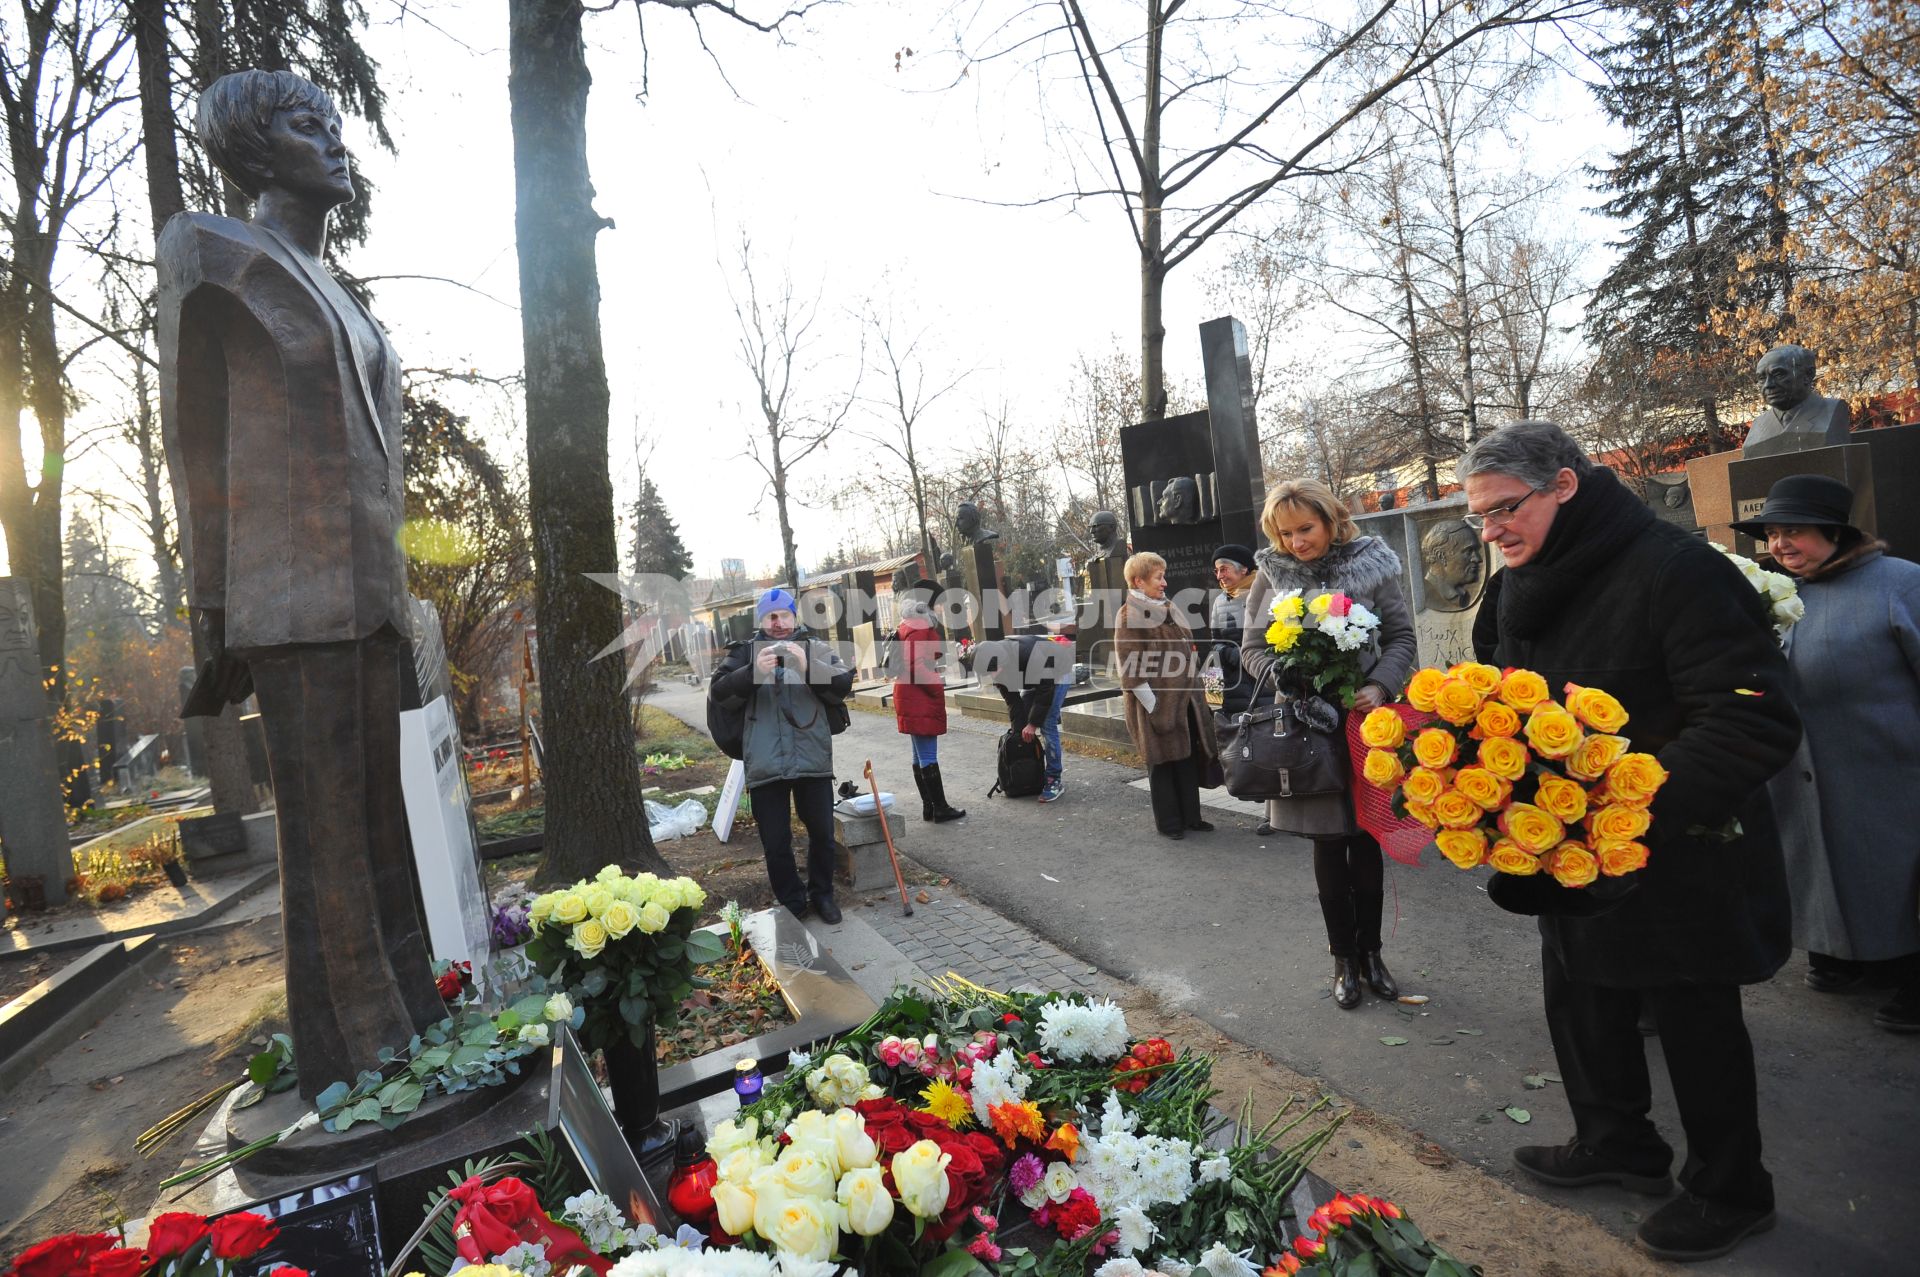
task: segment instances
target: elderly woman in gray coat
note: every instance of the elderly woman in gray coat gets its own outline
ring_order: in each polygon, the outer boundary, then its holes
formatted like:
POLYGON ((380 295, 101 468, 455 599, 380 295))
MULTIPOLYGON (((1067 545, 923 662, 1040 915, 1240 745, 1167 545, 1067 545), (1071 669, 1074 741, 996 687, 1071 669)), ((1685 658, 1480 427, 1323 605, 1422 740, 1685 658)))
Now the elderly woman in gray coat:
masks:
POLYGON ((1851 991, 1876 977, 1895 986, 1894 998, 1876 1013, 1875 1024, 1891 1032, 1920 1033, 1920 810, 1914 782, 1920 771, 1920 565, 1886 556, 1884 546, 1851 525, 1852 491, 1837 479, 1797 474, 1775 483, 1758 518, 1735 527, 1766 542, 1769 556, 1797 581, 1806 615, 1786 634, 1791 689, 1806 732, 1802 752, 1771 784, 1792 893, 1794 944, 1808 951, 1807 985, 1820 992, 1851 991))
MULTIPOLYGON (((1363 661, 1364 681, 1351 711, 1363 714, 1398 697, 1414 668, 1418 653, 1411 613, 1400 585, 1401 567, 1396 554, 1378 538, 1360 535, 1345 505, 1324 485, 1312 479, 1276 484, 1264 502, 1261 524, 1270 544, 1255 554, 1258 576, 1247 598, 1242 651, 1243 677, 1255 681, 1274 668, 1279 658, 1265 638, 1277 594, 1300 589, 1303 598, 1330 591, 1344 593, 1381 618, 1375 644, 1363 661)), ((1398 988, 1381 955, 1384 869, 1380 844, 1358 826, 1349 792, 1269 800, 1268 825, 1313 841, 1315 877, 1334 963, 1333 1000, 1344 1010, 1360 1003, 1362 982, 1382 999, 1397 998, 1398 988)), ((1275 674, 1283 693, 1288 693, 1283 667, 1275 674)))

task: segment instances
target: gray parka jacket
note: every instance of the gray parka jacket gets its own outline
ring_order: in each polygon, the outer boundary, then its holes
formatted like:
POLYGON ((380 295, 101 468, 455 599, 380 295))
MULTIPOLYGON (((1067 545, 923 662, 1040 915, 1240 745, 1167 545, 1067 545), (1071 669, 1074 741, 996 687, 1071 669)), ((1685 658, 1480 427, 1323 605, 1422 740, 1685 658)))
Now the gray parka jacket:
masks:
POLYGON ((782 666, 762 681, 755 667, 755 657, 765 644, 776 641, 757 631, 751 639, 733 646, 712 679, 710 695, 726 709, 744 711, 743 759, 747 789, 774 782, 833 777, 831 732, 826 706, 843 704, 852 689, 853 674, 828 643, 798 635, 778 642, 804 643, 809 657, 806 673, 782 666))

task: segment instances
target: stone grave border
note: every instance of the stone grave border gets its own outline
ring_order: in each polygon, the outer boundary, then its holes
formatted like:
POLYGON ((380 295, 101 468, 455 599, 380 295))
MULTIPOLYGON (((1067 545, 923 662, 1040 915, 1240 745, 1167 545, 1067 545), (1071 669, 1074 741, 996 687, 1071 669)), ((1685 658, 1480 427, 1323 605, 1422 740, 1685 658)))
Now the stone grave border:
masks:
POLYGON ((103 1015, 141 978, 141 971, 163 952, 165 946, 152 934, 110 941, 0 1006, 0 1094, 10 1090, 47 1058, 93 1024, 96 1011, 103 1015))

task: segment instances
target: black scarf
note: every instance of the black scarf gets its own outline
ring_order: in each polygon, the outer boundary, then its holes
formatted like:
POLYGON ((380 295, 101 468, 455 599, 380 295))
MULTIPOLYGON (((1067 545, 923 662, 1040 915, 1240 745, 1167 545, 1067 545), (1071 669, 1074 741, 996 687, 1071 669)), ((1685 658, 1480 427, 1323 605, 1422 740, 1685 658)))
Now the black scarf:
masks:
POLYGON ((1579 489, 1560 509, 1537 556, 1519 568, 1501 570, 1494 579, 1500 637, 1528 641, 1544 631, 1580 591, 1591 588, 1594 577, 1655 519, 1653 512, 1630 492, 1609 470, 1597 469, 1581 477, 1579 489))

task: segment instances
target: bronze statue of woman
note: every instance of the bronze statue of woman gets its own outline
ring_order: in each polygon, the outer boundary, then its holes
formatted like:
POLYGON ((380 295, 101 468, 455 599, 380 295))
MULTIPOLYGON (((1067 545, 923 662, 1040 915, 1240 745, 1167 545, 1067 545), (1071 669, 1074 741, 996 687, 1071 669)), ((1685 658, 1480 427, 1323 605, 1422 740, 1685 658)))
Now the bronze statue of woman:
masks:
POLYGON ((399 534, 403 518, 400 365, 377 321, 323 264, 330 213, 355 198, 338 112, 321 89, 288 72, 245 71, 219 78, 199 100, 198 130, 209 157, 256 205, 250 222, 194 211, 174 216, 157 244, 162 411, 169 456, 188 498, 181 522, 190 564, 193 620, 210 654, 182 715, 212 714, 255 693, 264 725, 276 803, 290 1022, 303 1097, 376 1066, 381 1046, 403 1047, 414 1032, 443 1017, 419 914, 399 771, 400 670, 409 615, 399 534))

